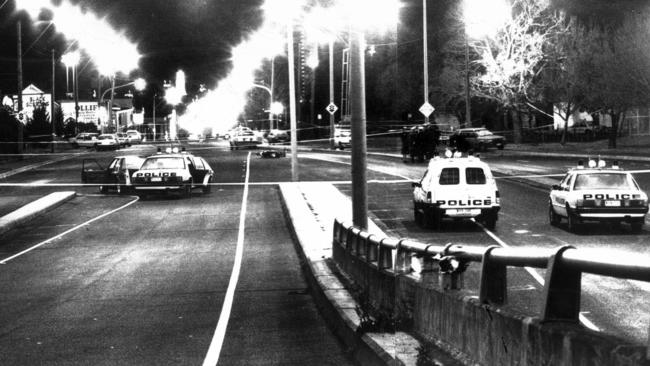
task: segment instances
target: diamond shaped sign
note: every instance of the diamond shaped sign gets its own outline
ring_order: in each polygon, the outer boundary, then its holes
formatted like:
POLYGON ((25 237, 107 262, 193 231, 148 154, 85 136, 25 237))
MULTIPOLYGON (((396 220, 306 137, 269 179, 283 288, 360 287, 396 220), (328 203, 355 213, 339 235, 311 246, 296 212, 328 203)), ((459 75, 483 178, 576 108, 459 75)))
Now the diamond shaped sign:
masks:
POLYGON ((338 108, 334 103, 330 103, 326 108, 326 109, 332 116, 338 109, 338 108))
POLYGON ((435 109, 432 105, 427 102, 425 102, 419 109, 419 110, 425 117, 429 117, 435 110, 435 109))

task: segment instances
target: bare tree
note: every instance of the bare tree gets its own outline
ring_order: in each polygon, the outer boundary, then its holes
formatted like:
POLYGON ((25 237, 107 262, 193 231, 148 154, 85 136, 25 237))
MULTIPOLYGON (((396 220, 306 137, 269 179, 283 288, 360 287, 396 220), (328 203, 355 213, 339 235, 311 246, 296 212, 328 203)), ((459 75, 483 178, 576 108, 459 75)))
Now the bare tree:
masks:
MULTIPOLYGON (((503 108, 505 119, 510 111, 517 111, 528 110, 529 95, 539 95, 536 82, 541 72, 547 67, 548 61, 545 51, 558 34, 564 34, 567 30, 567 23, 562 13, 551 11, 547 2, 543 0, 515 0, 512 5, 513 17, 494 37, 470 41, 471 47, 479 57, 474 62, 482 72, 471 79, 473 95, 486 99, 497 101, 503 108)), ((513 123, 515 135, 515 142, 521 142, 521 123, 519 119, 515 118, 513 123)))

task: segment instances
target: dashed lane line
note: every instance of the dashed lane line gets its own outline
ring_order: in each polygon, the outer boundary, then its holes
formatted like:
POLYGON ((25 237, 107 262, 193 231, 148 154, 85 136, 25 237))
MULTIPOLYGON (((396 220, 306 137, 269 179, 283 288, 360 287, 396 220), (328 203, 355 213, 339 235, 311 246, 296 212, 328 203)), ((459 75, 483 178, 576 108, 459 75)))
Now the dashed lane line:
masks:
MULTIPOLYGON (((472 219, 478 226, 496 242, 501 246, 505 248, 510 248, 511 246, 506 243, 495 234, 489 230, 480 223, 472 219)), ((591 329, 597 331, 601 331, 598 327, 581 313, 580 312, 579 317, 580 322, 585 326, 591 329)), ((543 287, 546 281, 532 268, 528 267, 523 268, 543 287)))

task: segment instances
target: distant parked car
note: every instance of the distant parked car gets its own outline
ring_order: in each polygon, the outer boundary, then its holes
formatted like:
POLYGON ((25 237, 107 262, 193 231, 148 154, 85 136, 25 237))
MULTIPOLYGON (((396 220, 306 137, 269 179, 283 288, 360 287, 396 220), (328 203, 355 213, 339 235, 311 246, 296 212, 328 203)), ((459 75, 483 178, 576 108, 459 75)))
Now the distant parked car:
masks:
POLYGON ((120 145, 118 138, 115 134, 103 134, 98 136, 97 140, 94 146, 96 150, 115 150, 119 149, 120 145))
POLYGON ((118 141, 120 147, 132 146, 131 145, 131 144, 127 134, 125 133, 119 133, 119 132, 115 134, 118 141))
POLYGON ((451 146, 455 147, 459 150, 464 151, 472 150, 481 151, 487 151, 487 148, 494 147, 500 150, 504 149, 506 142, 505 137, 499 135, 495 135, 490 131, 484 128, 464 128, 456 131, 449 139, 451 146))
POLYGON ((290 140, 290 136, 289 131, 285 130, 273 129, 269 131, 267 138, 267 139, 269 143, 279 143, 286 142, 290 140))
POLYGON ((127 130, 126 133, 129 140, 130 144, 134 144, 141 143, 142 141, 142 136, 139 131, 135 130, 127 130))
POLYGON ((72 145, 76 147, 80 147, 93 148, 97 142, 98 133, 90 133, 84 132, 80 133, 74 137, 70 138, 69 141, 72 145))
POLYGON ((257 134, 249 128, 245 127, 238 127, 237 129, 231 130, 232 133, 230 137, 230 150, 236 150, 240 148, 252 147, 256 147, 263 143, 263 138, 257 134))
POLYGON ((342 150, 347 147, 351 147, 351 131, 348 129, 343 129, 337 128, 335 129, 334 140, 334 145, 338 148, 342 150))

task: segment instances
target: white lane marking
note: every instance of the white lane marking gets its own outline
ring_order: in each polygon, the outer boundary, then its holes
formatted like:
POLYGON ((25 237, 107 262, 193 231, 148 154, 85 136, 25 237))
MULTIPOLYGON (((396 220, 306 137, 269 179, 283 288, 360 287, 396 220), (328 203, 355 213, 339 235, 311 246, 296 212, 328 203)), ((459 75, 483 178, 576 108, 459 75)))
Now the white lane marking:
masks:
POLYGON ((113 210, 96 217, 76 226, 58 235, 37 244, 12 256, 11 256, 0 261, 0 264, 5 264, 10 261, 34 250, 42 246, 52 242, 66 235, 90 224, 105 217, 110 215, 123 209, 133 204, 139 200, 140 197, 134 196, 135 200, 128 202, 128 203, 113 210))
MULTIPOLYGON (((511 247, 507 244, 492 232, 486 228, 481 224, 472 219, 477 225, 495 241, 500 245, 506 248, 511 247)), ((528 267, 523 268, 543 287, 546 281, 532 268, 528 267)), ((582 312, 579 315, 579 319, 582 324, 587 327, 591 329, 597 331, 601 330, 592 322, 584 316, 582 312)))
POLYGON ((229 283, 224 300, 223 306, 213 338, 203 363, 204 366, 214 366, 218 363, 228 324, 234 298, 235 291, 240 274, 242 261, 244 240, 246 211, 249 186, 248 184, 250 175, 250 161, 251 155, 250 151, 247 158, 244 190, 242 200, 242 206, 240 215, 238 237, 234 263, 229 283))

